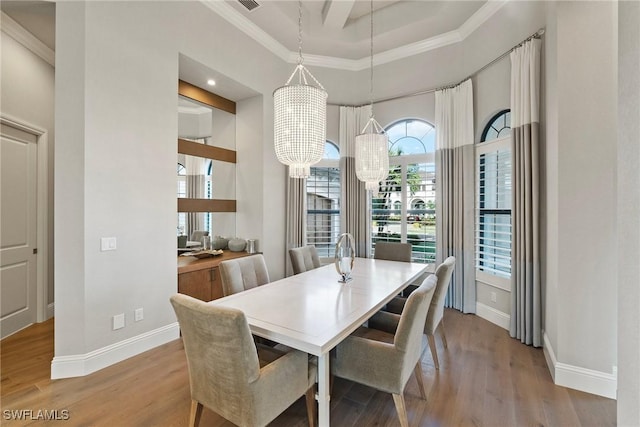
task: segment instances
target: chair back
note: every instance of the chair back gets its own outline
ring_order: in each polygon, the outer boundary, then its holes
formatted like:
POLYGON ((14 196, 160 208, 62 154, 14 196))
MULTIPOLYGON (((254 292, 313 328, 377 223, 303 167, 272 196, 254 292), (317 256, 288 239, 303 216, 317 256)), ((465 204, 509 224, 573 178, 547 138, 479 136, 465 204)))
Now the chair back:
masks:
POLYGON ((175 294, 170 299, 179 323, 188 364, 191 393, 191 398, 214 410, 227 419, 237 419, 236 412, 251 412, 250 383, 256 381, 260 375, 259 361, 255 345, 244 313, 239 310, 212 305, 183 294, 175 294))
POLYGON ((200 242, 202 240, 203 236, 207 236, 209 235, 209 231, 199 230, 195 230, 191 233, 190 240, 192 241, 196 241, 200 242))
POLYGON ((409 243, 383 242, 376 242, 375 246, 374 259, 408 262, 412 262, 412 245, 409 243))
POLYGON ((394 345, 397 350, 404 353, 401 376, 403 385, 410 376, 420 357, 422 350, 422 337, 424 325, 433 295, 436 288, 437 280, 435 276, 428 276, 416 290, 410 294, 400 317, 394 340, 394 345))
POLYGON ((225 296, 237 293, 269 283, 269 277, 268 272, 264 258, 262 254, 257 254, 250 256, 223 261, 219 265, 223 294, 225 296))
POLYGON ((450 256, 441 264, 437 268, 435 272, 435 277, 437 277, 437 283, 436 288, 427 317, 424 330, 425 334, 433 334, 442 319, 444 310, 444 303, 455 265, 455 257, 450 256))
POLYGON ((294 248, 289 250, 290 257, 294 274, 298 274, 320 267, 321 263, 315 246, 309 245, 304 247, 294 248))

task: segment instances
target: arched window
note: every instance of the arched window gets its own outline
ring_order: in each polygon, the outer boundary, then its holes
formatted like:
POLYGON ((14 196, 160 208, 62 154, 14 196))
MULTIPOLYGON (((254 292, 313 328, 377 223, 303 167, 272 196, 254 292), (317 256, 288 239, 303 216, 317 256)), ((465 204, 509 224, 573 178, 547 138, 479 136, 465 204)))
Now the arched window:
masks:
POLYGON ((435 131, 434 127, 425 121, 416 119, 409 119, 396 122, 385 129, 389 140, 389 151, 392 156, 403 155, 424 154, 435 151, 435 131))
POLYGON ((325 258, 331 257, 340 232, 340 196, 341 190, 339 165, 340 155, 338 146, 328 139, 325 144, 325 150, 323 159, 312 167, 310 175, 306 180, 307 200, 307 244, 316 246, 319 256, 325 258))
POLYGON ((433 183, 435 182, 435 128, 424 120, 411 118, 397 121, 385 128, 389 141, 390 168, 388 179, 380 183, 378 192, 374 192, 371 199, 372 225, 371 231, 372 252, 375 252, 376 241, 407 242, 412 243, 412 257, 414 262, 435 263, 435 191, 433 183), (422 203, 411 203, 419 199, 422 203))
POLYGON ((338 146, 331 141, 327 140, 325 144, 325 148, 323 158, 324 159, 338 160, 340 159, 340 155, 338 146))
POLYGON ((505 109, 493 116, 488 122, 483 131, 480 142, 476 148, 476 277, 484 282, 510 291, 511 255, 511 236, 512 232, 511 217, 511 196, 512 178, 511 145, 510 110, 505 109))
POLYGON ((511 131, 510 122, 510 111, 508 108, 497 113, 490 119, 485 127, 481 136, 480 142, 490 141, 495 139, 499 139, 510 135, 511 131))

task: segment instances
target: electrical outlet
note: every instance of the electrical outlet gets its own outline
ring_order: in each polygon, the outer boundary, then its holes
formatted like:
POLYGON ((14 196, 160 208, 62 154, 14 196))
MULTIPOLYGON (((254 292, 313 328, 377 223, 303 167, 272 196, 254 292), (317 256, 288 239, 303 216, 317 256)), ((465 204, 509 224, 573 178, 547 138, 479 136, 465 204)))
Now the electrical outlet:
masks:
POLYGON ((491 302, 497 302, 497 297, 496 292, 491 292, 491 302))
POLYGON ((125 317, 124 313, 122 313, 117 315, 113 316, 113 330, 124 328, 125 324, 125 317))
POLYGON ((134 311, 134 318, 136 322, 143 320, 144 316, 143 313, 143 308, 139 308, 134 311))

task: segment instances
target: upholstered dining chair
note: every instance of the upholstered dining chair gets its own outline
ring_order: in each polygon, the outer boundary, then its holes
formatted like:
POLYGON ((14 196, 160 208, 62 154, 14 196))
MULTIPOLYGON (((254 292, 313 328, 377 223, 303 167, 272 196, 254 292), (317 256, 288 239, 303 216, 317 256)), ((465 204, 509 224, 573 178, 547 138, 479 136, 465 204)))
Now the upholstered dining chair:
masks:
MULTIPOLYGON (((434 275, 438 278, 436 288, 425 324, 424 331, 427 337, 435 368, 439 370, 439 362, 436 349, 435 332, 439 329, 444 349, 448 347, 446 339, 443 317, 444 309, 444 303, 451 280, 452 274, 455 267, 455 257, 451 256, 436 268, 434 275)), ((387 310, 399 314, 402 310, 407 299, 396 297, 393 304, 387 305, 387 310)), ((376 319, 369 325, 374 328, 382 327, 376 323, 376 319)))
POLYGON ((386 312, 378 312, 374 317, 397 317, 395 333, 363 327, 359 328, 336 347, 335 356, 331 363, 331 371, 333 375, 363 384, 392 394, 401 425, 407 427, 408 421, 403 391, 412 373, 416 375, 422 399, 426 399, 420 360, 422 349, 422 334, 429 307, 436 285, 436 278, 430 275, 408 298, 401 316, 386 312))
POLYGON ((375 242, 374 259, 377 259, 406 262, 411 262, 412 258, 412 246, 410 243, 384 242, 375 242))
POLYGON ((289 253, 294 274, 298 274, 320 267, 321 263, 315 246, 309 245, 301 247, 289 249, 289 253))
POLYGON ((223 295, 226 296, 269 283, 269 277, 268 272, 264 258, 262 254, 258 254, 250 256, 223 261, 219 264, 220 273, 222 284, 223 295))
POLYGON ((309 362, 308 354, 295 350, 284 353, 272 348, 254 344, 246 318, 242 311, 213 305, 182 294, 175 294, 170 299, 179 323, 188 364, 191 396, 192 401, 189 426, 198 426, 204 406, 239 426, 265 426, 303 395, 306 396, 309 426, 313 426, 315 417, 314 386, 317 367, 309 362))
MULTIPOLYGON (((412 246, 410 243, 388 242, 376 242, 374 254, 374 259, 378 259, 405 262, 412 262, 412 246)), ((400 296, 391 300, 383 310, 398 313, 401 311, 404 304, 404 299, 400 296)), ((404 292, 402 293, 407 295, 418 287, 418 286, 424 279, 427 276, 418 278, 417 284, 410 284, 404 292)))
POLYGON ((199 242, 202 240, 203 236, 207 236, 209 235, 209 231, 201 230, 194 230, 191 234, 190 239, 191 241, 195 241, 199 242))

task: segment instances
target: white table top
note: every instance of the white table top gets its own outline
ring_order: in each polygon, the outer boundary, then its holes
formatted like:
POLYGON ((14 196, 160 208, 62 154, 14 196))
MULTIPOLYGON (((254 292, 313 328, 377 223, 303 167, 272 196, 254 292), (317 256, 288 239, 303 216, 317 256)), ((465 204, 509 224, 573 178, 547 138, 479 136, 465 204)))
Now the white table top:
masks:
POLYGON ((252 333, 318 356, 325 354, 385 305, 392 298, 431 266, 423 264, 356 258, 351 280, 345 284, 338 282, 339 276, 334 266, 329 265, 283 279, 214 301, 210 303, 239 309, 245 313, 252 333))

